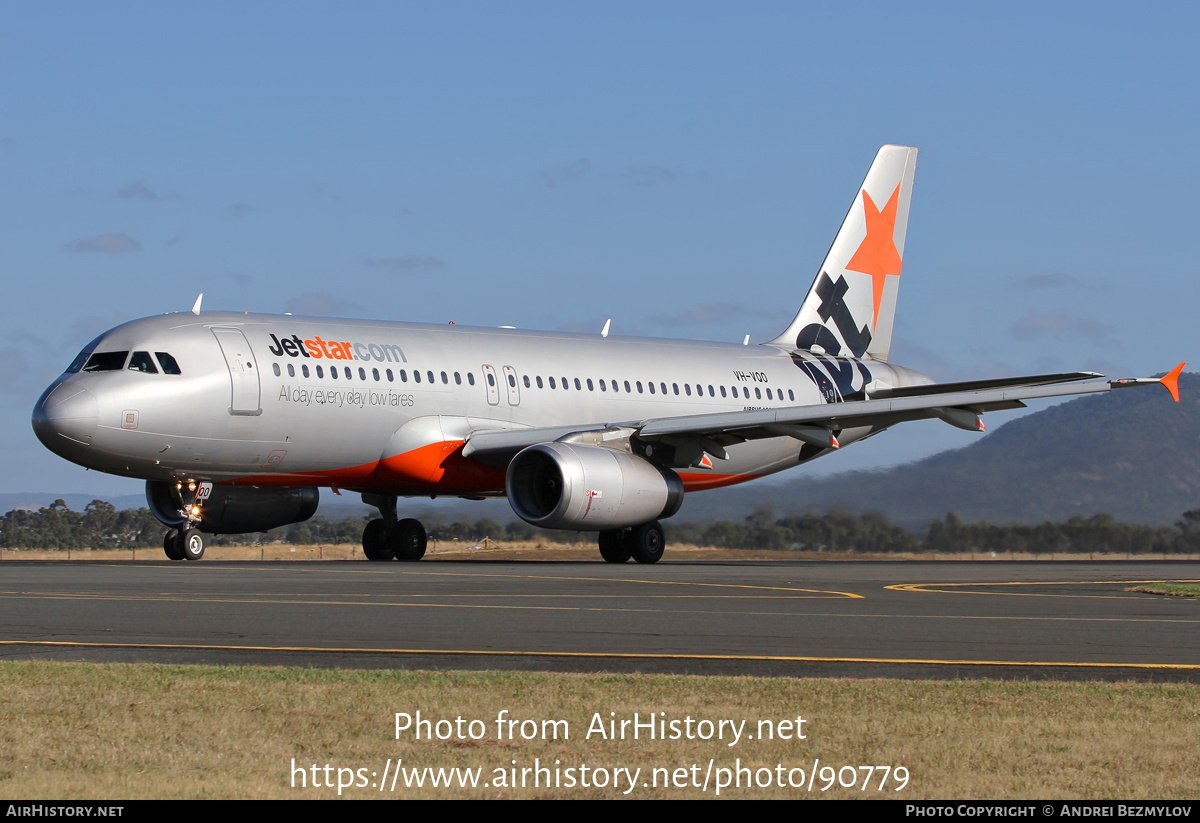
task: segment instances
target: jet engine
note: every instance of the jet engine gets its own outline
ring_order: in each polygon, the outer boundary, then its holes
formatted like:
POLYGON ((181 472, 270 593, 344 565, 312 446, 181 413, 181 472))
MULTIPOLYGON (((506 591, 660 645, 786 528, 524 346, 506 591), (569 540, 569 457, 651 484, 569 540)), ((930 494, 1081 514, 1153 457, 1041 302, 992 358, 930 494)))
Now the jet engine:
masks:
POLYGON ((506 478, 506 495, 516 514, 529 523, 544 528, 580 530, 614 530, 642 524, 674 515, 682 504, 684 493, 682 481, 673 471, 659 468, 640 456, 596 446, 551 442, 525 448, 510 462, 506 478))
MULTIPOLYGON (((315 513, 319 500, 318 488, 227 486, 215 485, 208 499, 199 504, 200 530, 210 534, 238 534, 261 531, 307 520, 315 513)), ((161 481, 148 481, 146 489, 147 502, 153 515, 167 526, 178 527, 185 523, 172 483, 161 481)))

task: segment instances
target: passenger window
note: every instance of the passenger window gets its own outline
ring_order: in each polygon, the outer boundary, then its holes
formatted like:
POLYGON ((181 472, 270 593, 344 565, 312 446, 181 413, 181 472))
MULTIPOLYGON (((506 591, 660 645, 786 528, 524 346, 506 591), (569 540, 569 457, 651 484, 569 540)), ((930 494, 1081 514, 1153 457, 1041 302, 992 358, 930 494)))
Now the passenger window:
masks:
POLYGON ((793 390, 789 389, 788 391, 788 395, 789 401, 795 402, 794 401, 794 395, 793 390))
POLYGON ((495 386, 495 379, 493 374, 489 372, 487 375, 488 385, 491 386, 495 386))
POLYGON ((525 388, 531 388, 531 383, 530 379, 528 375, 524 375, 523 380, 525 388))
POLYGON ((692 393, 690 384, 685 384, 684 386, 685 394, 690 397, 692 393))
POLYGON ((550 389, 555 389, 556 385, 555 378, 551 376, 551 377, 548 378, 549 384, 550 389))
POLYGON ((407 371, 402 369, 399 373, 401 382, 408 382, 407 371))
POLYGON ((749 388, 747 387, 743 387, 743 391, 744 397, 745 399, 749 399, 749 388))
POLYGON ((643 393, 643 385, 641 381, 636 381, 636 385, 638 393, 643 393))
POLYGON ((624 388, 626 392, 626 393, 630 393, 631 389, 629 381, 625 380, 627 381, 624 381, 624 388))
POLYGON ((366 373, 364 368, 359 367, 358 371, 360 380, 366 381, 366 373))
POLYGON ((345 367, 344 370, 345 377, 347 380, 352 379, 352 372, 350 367, 345 367))
POLYGON ((678 396, 680 394, 679 387, 677 383, 673 383, 672 386, 674 395, 678 396))
POLYGON ((468 384, 474 387, 475 381, 474 374, 469 372, 467 376, 468 384))
MULTIPOLYGON (((457 370, 454 374, 454 377, 456 385, 461 385, 462 383, 461 375, 457 370)), ((528 387, 528 382, 527 385, 528 387)))
POLYGON ((603 392, 607 391, 606 386, 605 380, 601 379, 599 381, 599 386, 601 391, 603 392))
MULTIPOLYGON (((281 369, 278 363, 272 363, 273 370, 274 376, 281 376, 281 369)), ((133 363, 131 360, 131 370, 133 367, 133 363)))
POLYGON ((767 396, 768 401, 769 400, 773 399, 772 394, 772 390, 771 388, 767 388, 766 392, 767 396))
POLYGON ((296 375, 295 369, 293 364, 288 364, 287 369, 289 377, 295 377, 296 375))
POLYGON ((387 369, 386 372, 387 382, 394 382, 394 374, 391 369, 387 369))
POLYGON ((164 352, 154 352, 163 373, 170 375, 180 375, 181 371, 175 359, 171 354, 164 352))
POLYGON ((308 378, 310 375, 309 367, 306 365, 302 365, 301 372, 303 377, 308 378))
POLYGON ((727 396, 726 388, 722 385, 720 388, 720 393, 722 398, 728 397, 727 396))
MULTIPOLYGON (((421 383, 421 375, 419 371, 414 369, 413 378, 415 383, 421 383)), ((403 370, 402 373, 403 376, 403 370)))
POLYGON ((378 368, 372 368, 372 374, 373 378, 376 382, 380 381, 380 373, 378 368))
POLYGON ((586 381, 587 387, 589 391, 594 391, 594 387, 592 379, 588 378, 586 381))
POLYGON ((652 381, 648 383, 649 392, 652 394, 656 393, 655 385, 652 381))
POLYGON ((338 379, 338 371, 336 367, 330 367, 330 377, 335 380, 338 379))
POLYGON ((316 365, 316 374, 317 378, 323 378, 324 374, 323 373, 323 367, 320 365, 316 365))
POLYGON ((96 353, 90 356, 83 368, 83 372, 117 371, 122 369, 128 356, 128 351, 96 353))
POLYGON ((582 390, 581 382, 579 378, 575 378, 574 381, 575 389, 578 390, 582 390))
POLYGON ((708 387, 709 396, 714 398, 715 394, 714 387, 710 384, 708 387))
POLYGON ((667 390, 665 382, 661 383, 660 384, 660 388, 663 395, 667 395, 667 390))
POLYGON ((755 390, 755 398, 758 399, 762 399, 762 396, 760 388, 756 387, 755 390))
POLYGON ((446 372, 442 371, 440 374, 441 378, 443 384, 448 384, 449 380, 448 381, 448 376, 446 372))
MULTIPOLYGON (((151 374, 157 374, 158 370, 154 364, 148 352, 142 351, 138 351, 133 353, 128 366, 128 370, 138 371, 151 374)), ((274 367, 278 376, 279 370, 277 363, 274 367)))
POLYGON ((543 388, 543 382, 541 377, 537 375, 536 380, 536 384, 539 389, 543 388))
POLYGON ((565 390, 569 389, 569 385, 568 378, 563 377, 561 381, 561 387, 565 390))
POLYGON ((432 385, 435 381, 433 372, 430 369, 427 373, 428 381, 432 385))
POLYGON ((508 382, 510 387, 516 387, 516 382, 515 378, 512 374, 508 374, 508 382))

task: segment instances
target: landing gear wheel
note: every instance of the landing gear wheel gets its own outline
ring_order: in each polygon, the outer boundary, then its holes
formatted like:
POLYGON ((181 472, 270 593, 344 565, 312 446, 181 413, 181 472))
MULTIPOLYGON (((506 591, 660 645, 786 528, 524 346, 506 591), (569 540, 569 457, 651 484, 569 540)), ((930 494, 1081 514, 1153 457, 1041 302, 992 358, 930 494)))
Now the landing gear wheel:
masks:
POLYGON ((632 555, 632 549, 627 540, 622 539, 623 533, 617 529, 610 531, 600 531, 598 540, 600 553, 605 561, 611 563, 623 563, 629 560, 632 555))
POLYGON ((184 556, 179 545, 179 529, 172 528, 166 532, 163 543, 164 552, 169 559, 174 561, 183 560, 184 556))
POLYGON ((376 561, 393 560, 394 553, 389 543, 389 537, 387 523, 382 519, 374 519, 368 523, 364 529, 362 540, 364 553, 369 560, 376 561))
POLYGON ((628 538, 628 544, 632 549, 633 558, 637 563, 652 564, 657 562, 662 558, 665 548, 665 538, 661 524, 657 520, 633 528, 628 538))
POLYGON ((190 561, 197 561, 203 558, 205 548, 203 536, 199 530, 195 529, 187 529, 181 533, 177 539, 177 543, 178 549, 181 553, 183 558, 190 561))
POLYGON ((391 531, 388 542, 389 548, 393 550, 396 559, 403 561, 418 561, 424 556, 427 546, 427 534, 421 523, 415 519, 407 518, 399 521, 391 531))

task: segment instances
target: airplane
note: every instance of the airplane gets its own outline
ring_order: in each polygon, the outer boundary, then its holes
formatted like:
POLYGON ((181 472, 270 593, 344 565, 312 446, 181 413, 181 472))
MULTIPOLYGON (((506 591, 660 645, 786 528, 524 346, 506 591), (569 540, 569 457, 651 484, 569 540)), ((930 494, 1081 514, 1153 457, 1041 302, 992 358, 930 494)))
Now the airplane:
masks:
POLYGON ((31 422, 39 440, 54 453, 87 468, 145 480, 148 506, 167 529, 163 551, 173 560, 200 560, 207 535, 261 531, 309 519, 317 508, 320 487, 352 491, 381 514, 363 529, 362 549, 369 560, 420 560, 428 537, 419 520, 398 517, 398 499, 413 496, 506 497, 519 518, 542 528, 597 532, 600 555, 607 562, 657 563, 667 544, 660 521, 678 512, 685 493, 740 483, 800 465, 908 420, 936 418, 968 431, 983 431, 982 413, 1024 407, 1022 401, 1162 383, 1177 400, 1181 364, 1163 378, 1108 379, 1091 371, 942 384, 888 361, 918 149, 891 145, 880 148, 796 316, 781 334, 759 346, 609 336, 609 323, 596 335, 409 323, 201 311, 200 297, 191 310, 126 322, 91 341, 37 401, 31 422))

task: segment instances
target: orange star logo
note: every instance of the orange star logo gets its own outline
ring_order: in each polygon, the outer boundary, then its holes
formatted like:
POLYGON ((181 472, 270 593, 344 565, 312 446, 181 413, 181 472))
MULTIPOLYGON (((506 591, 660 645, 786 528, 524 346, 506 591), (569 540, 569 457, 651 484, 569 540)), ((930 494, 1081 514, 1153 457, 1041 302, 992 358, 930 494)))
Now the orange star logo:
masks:
POLYGON ((866 235, 845 269, 870 275, 873 282, 874 314, 872 329, 876 327, 886 277, 890 275, 900 276, 902 261, 894 242, 894 232, 900 185, 898 184, 882 211, 878 210, 866 190, 862 191, 866 229, 866 235))

